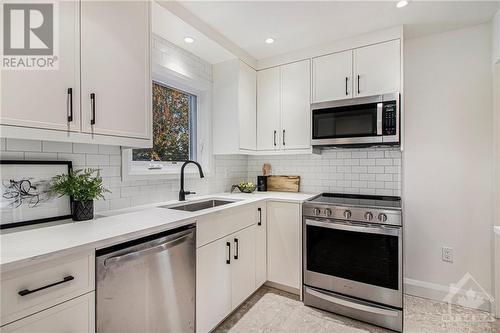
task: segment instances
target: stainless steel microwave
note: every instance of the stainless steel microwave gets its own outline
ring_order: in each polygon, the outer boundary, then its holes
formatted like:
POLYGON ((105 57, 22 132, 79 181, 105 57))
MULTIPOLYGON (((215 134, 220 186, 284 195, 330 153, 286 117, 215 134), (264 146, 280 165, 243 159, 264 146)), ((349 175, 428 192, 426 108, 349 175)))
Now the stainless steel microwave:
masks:
POLYGON ((312 145, 316 147, 325 146, 365 146, 400 145, 400 93, 389 94, 357 98, 338 101, 316 103, 311 105, 312 119, 312 145))

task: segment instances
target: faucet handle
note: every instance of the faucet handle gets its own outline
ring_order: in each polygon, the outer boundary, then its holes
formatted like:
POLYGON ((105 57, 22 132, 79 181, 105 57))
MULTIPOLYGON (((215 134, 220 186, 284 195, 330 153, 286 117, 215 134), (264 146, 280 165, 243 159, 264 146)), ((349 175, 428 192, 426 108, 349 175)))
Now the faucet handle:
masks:
POLYGON ((196 192, 190 191, 185 191, 185 195, 196 194, 196 192))

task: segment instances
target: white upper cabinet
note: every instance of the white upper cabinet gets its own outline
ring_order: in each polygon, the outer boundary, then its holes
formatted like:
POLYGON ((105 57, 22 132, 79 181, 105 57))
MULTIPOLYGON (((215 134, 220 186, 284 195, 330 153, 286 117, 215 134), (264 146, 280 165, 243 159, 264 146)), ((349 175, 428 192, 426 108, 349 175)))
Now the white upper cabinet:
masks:
POLYGON ((353 97, 352 62, 353 53, 352 49, 347 51, 341 52, 319 57, 313 59, 312 63, 313 71, 313 102, 321 102, 351 98, 353 97))
POLYGON ((280 129, 280 67, 275 67, 270 69, 262 70, 257 72, 257 150, 275 150, 280 148, 280 141, 278 137, 280 129))
POLYGON ((359 48, 354 50, 354 77, 355 81, 354 88, 354 96, 358 97, 397 92, 401 90, 401 58, 400 39, 359 48))
POLYGON ((354 49, 318 57, 313 59, 313 102, 322 102, 397 92, 401 91, 401 58, 400 39, 354 49))
POLYGON ((310 110, 310 92, 311 88, 310 79, 310 60, 306 60, 289 64, 281 66, 281 147, 284 149, 305 149, 310 148, 310 123, 311 119, 310 110))
POLYGON ((151 114, 149 105, 151 101, 150 52, 150 4, 146 1, 81 1, 81 45, 82 97, 82 131, 88 133, 122 136, 146 139, 151 136, 151 114))
POLYGON ((36 138, 41 140, 106 144, 136 147, 150 147, 152 139, 150 40, 150 1, 62 1, 58 1, 59 18, 58 45, 58 70, 1 71, 1 103, 0 130, 3 137, 18 138, 36 138))
POLYGON ((310 145, 310 92, 311 88, 310 75, 310 59, 259 71, 257 75, 257 150, 263 151, 309 149, 310 145))
POLYGON ((80 115, 79 84, 80 80, 79 73, 79 1, 59 1, 59 39, 58 70, 2 70, 1 77, 1 103, 0 124, 6 125, 67 131, 80 131, 80 115))
POLYGON ((256 147, 256 71, 241 61, 236 59, 214 65, 213 70, 213 78, 214 82, 213 91, 213 118, 214 154, 231 154, 254 151, 256 147))

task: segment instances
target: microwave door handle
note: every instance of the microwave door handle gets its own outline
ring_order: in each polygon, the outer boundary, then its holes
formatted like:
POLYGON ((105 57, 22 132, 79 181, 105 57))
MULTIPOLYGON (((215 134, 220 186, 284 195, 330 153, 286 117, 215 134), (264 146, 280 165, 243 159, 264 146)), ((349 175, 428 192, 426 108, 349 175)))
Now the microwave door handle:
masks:
POLYGON ((383 107, 383 103, 377 103, 377 117, 376 124, 377 130, 376 134, 378 135, 382 135, 382 117, 383 111, 382 113, 383 107))

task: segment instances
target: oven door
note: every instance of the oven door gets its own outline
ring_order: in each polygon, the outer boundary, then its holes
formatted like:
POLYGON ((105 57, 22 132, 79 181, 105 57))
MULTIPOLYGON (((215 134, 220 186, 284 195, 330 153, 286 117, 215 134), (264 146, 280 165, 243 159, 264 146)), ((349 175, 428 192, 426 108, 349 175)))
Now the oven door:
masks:
POLYGON ((352 100, 333 102, 315 104, 312 109, 312 145, 333 145, 383 143, 383 128, 382 123, 383 109, 382 96, 376 96, 374 97, 352 100))
POLYGON ((304 218, 304 284, 310 286, 374 302, 402 308, 402 229, 398 227, 357 223, 350 223, 345 221, 304 218))

